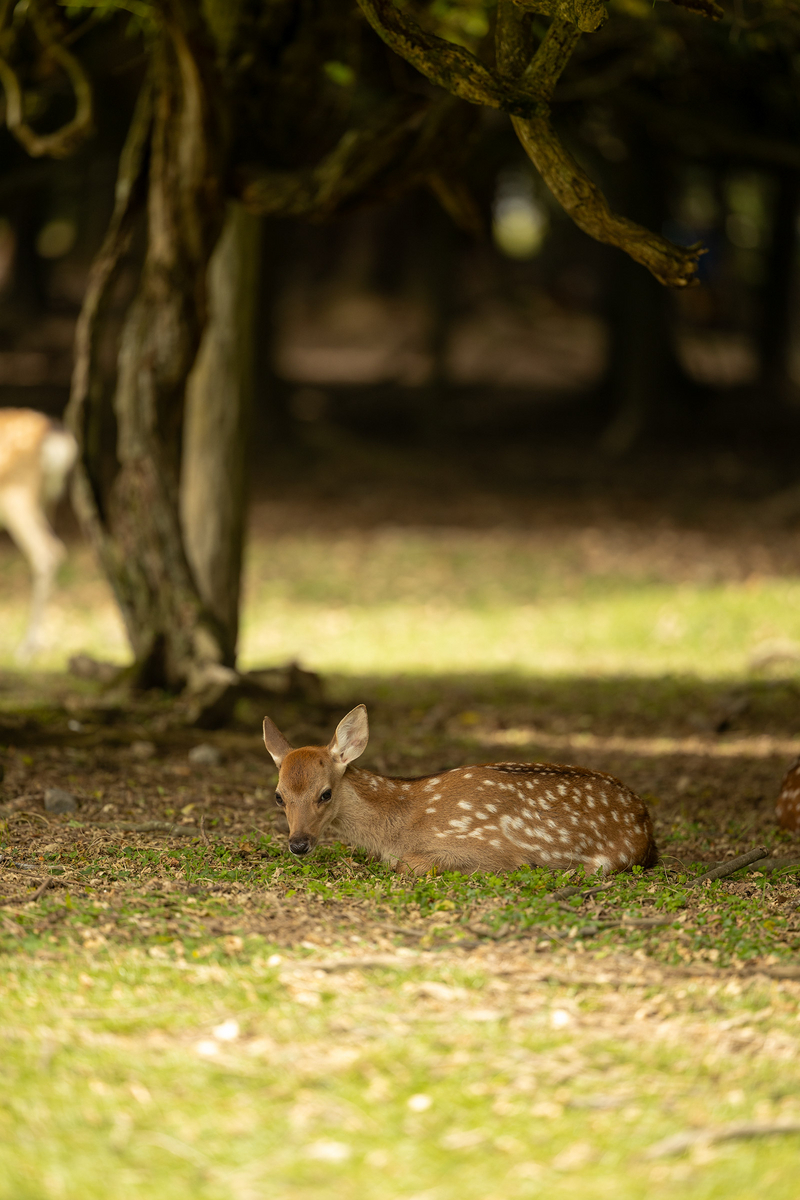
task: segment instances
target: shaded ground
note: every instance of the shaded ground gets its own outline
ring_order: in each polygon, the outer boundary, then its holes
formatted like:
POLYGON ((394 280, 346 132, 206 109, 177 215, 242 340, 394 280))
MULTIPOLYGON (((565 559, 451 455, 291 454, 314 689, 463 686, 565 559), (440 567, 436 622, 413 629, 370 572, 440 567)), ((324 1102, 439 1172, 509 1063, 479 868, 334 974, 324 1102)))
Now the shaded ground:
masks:
MULTIPOLYGON (((635 681, 573 681, 526 687, 506 681, 429 680, 338 682, 337 689, 356 688, 347 699, 314 712, 276 703, 272 712, 295 744, 324 741, 346 704, 366 698, 373 732, 363 765, 399 775, 422 774, 478 760, 548 758, 582 763, 617 774, 645 796, 653 812, 663 864, 646 879, 626 878, 577 908, 552 906, 545 897, 572 878, 565 872, 518 872, 507 885, 484 880, 473 886, 455 877, 415 883, 332 844, 312 865, 291 860, 272 798, 275 776, 257 734, 231 731, 206 736, 169 726, 166 711, 125 715, 73 694, 68 711, 2 717, 5 738, 15 743, 3 753, 5 845, 2 869, 8 906, 15 908, 30 895, 28 881, 53 876, 51 889, 20 913, 21 927, 6 933, 48 938, 69 934, 99 941, 188 938, 192 944, 212 936, 259 934, 275 945, 332 944, 366 939, 382 946, 430 936, 429 914, 444 922, 433 940, 457 943, 485 936, 534 939, 534 949, 551 950, 585 924, 592 944, 641 947, 666 962, 721 961, 742 970, 793 959, 798 947, 800 837, 776 829, 773 804, 787 759, 800 750, 795 734, 796 692, 791 684, 754 685, 734 698, 720 688, 635 681), (713 898, 681 888, 702 863, 718 863, 762 843, 778 869, 715 885, 713 898), (680 924, 629 929, 605 927, 617 912, 641 919, 679 912, 680 924), (78 798, 75 813, 56 817, 43 809, 44 792, 56 785, 78 798), (186 752, 201 736, 219 752, 219 765, 192 766, 186 752), (64 909, 63 890, 72 894, 73 911, 64 909), (712 732, 731 722, 736 732, 712 732), (692 704, 690 731, 683 710, 692 704)), ((258 728, 256 713, 240 710, 240 723, 258 728)))

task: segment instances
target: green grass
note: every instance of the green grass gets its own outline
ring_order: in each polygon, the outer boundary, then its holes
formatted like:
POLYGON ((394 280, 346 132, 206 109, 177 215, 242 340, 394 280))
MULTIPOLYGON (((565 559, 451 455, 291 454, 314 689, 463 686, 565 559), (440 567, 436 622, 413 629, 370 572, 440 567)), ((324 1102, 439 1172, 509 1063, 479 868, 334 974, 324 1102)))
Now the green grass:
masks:
MULTIPOLYGON (((518 734, 520 756, 537 754, 534 736, 631 733, 639 739, 612 765, 653 803, 665 863, 653 873, 619 876, 608 894, 553 898, 556 888, 585 882, 577 872, 522 871, 502 876, 402 877, 341 846, 323 846, 309 863, 290 859, 283 839, 265 832, 271 771, 242 733, 230 736, 223 767, 189 775, 183 743, 168 744, 161 705, 114 717, 92 707, 91 689, 54 678, 33 704, 34 683, 8 678, 0 708, 23 740, 40 721, 41 739, 3 753, 12 796, 34 796, 0 822, 0 1115, 0 1200, 303 1200, 523 1200, 536 1196, 663 1200, 797 1200, 798 1135, 735 1140, 650 1160, 647 1149, 672 1134, 747 1122, 800 1122, 800 982, 791 974, 798 960, 798 871, 744 874, 696 889, 687 886, 701 856, 724 856, 760 841, 779 854, 792 840, 769 824, 769 800, 780 766, 740 748, 736 760, 649 751, 646 736, 700 731, 712 750, 714 722, 734 680, 746 685, 745 732, 796 732, 796 662, 783 660, 778 681, 753 671, 752 652, 773 638, 800 642, 800 580, 790 577, 738 582, 690 570, 677 583, 641 562, 585 564, 572 545, 542 547, 521 534, 386 530, 352 535, 285 535, 249 550, 242 658, 246 666, 296 659, 325 674, 330 697, 370 700, 373 763, 405 774, 507 753, 501 738, 518 734), (206 813, 209 841, 119 834, 93 825, 109 807, 117 820, 171 819, 189 804, 206 813), (37 816, 37 788, 56 781, 76 789, 83 825, 37 816), (126 743, 146 736, 159 745, 145 765, 127 755, 126 743), (84 728, 61 746, 73 710, 84 728), (34 903, 32 893, 48 874, 53 885, 34 903)), ((124 661, 128 652, 118 616, 85 548, 73 547, 49 625, 51 645, 35 665, 59 671, 73 652, 124 661)), ((1 551, 0 667, 9 667, 24 626, 28 583, 17 556, 1 551)), ((287 706, 275 714, 305 735, 333 718, 287 706)))
MULTIPOLYGON (((584 943, 600 956, 622 949, 673 966, 702 961, 739 968, 758 959, 795 961, 800 947, 800 927, 792 908, 782 904, 797 893, 799 866, 789 866, 768 877, 752 867, 750 876, 714 881, 695 891, 687 883, 705 868, 700 864, 670 868, 669 838, 663 847, 664 863, 654 872, 634 871, 615 878, 610 892, 591 897, 553 898, 558 887, 598 885, 598 878, 584 879, 582 869, 560 872, 528 868, 499 875, 464 876, 456 873, 419 877, 401 875, 341 846, 321 847, 308 863, 289 858, 282 838, 249 836, 204 847, 197 838, 190 845, 145 849, 135 845, 88 855, 83 847, 47 856, 40 869, 50 873, 59 893, 52 888, 33 906, 18 905, 0 933, 0 947, 11 952, 20 941, 31 951, 91 938, 104 945, 110 938, 156 945, 175 942, 188 954, 209 953, 209 929, 224 921, 231 936, 249 936, 258 925, 259 902, 244 909, 231 895, 215 896, 213 891, 246 890, 250 899, 278 894, 287 902, 317 907, 328 925, 352 902, 368 906, 364 921, 397 932, 414 922, 411 937, 416 945, 473 948, 480 939, 519 941, 526 949, 555 950, 584 943), (178 897, 157 889, 165 879, 182 890, 178 897), (653 928, 625 923, 663 918, 653 928)), ((0 825, 0 853, 6 866, 16 870, 24 887, 25 871, 37 866, 0 825)))
POLYGON ((734 1142, 652 1162, 643 1157, 649 1146, 676 1132, 746 1120, 798 1120, 797 997, 766 981, 687 982, 680 988, 643 983, 626 971, 614 987, 581 978, 580 961, 570 964, 577 983, 542 982, 531 963, 512 961, 505 975, 493 964, 415 955, 391 967, 327 973, 306 962, 246 945, 221 961, 195 963, 164 948, 79 952, 69 958, 20 957, 2 973, 0 1196, 14 1200, 162 1197, 339 1197, 495 1200, 539 1195, 608 1197, 744 1197, 765 1194, 786 1200, 796 1197, 798 1136, 734 1142))

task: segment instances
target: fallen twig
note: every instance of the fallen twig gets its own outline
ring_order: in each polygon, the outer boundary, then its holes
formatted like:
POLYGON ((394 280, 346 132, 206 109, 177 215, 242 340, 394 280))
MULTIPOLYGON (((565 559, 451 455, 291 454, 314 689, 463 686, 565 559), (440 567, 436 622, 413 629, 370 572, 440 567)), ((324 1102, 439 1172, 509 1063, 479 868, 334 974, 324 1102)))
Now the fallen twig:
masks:
POLYGON ((614 887, 614 883, 609 883, 586 889, 574 886, 568 886, 556 890, 550 894, 550 898, 558 900, 565 899, 578 895, 588 898, 607 891, 614 887))
POLYGON ((740 869, 768 856, 769 852, 764 846, 756 848, 696 877, 686 885, 692 887, 702 882, 716 880, 731 875, 740 869))
POLYGON ((650 1160, 680 1154, 699 1144, 710 1144, 727 1140, 746 1139, 783 1134, 800 1134, 800 1123, 794 1122, 788 1123, 742 1123, 719 1127, 715 1129, 691 1130, 669 1136, 656 1143, 644 1152, 643 1157, 650 1160))
POLYGON ((398 958, 380 955, 316 961, 310 959, 307 963, 297 962, 292 964, 293 969, 300 969, 319 970, 331 973, 356 969, 368 969, 383 968, 403 970, 417 964, 417 960, 413 958, 398 958))
POLYGON ((406 928, 402 926, 381 922, 371 922, 372 927, 395 934, 415 938, 422 938, 428 935, 431 931, 406 928))
POLYGON ((177 824, 159 821, 152 821, 136 823, 121 821, 113 822, 75 822, 74 824, 86 828, 92 828, 113 830, 129 832, 166 832, 176 835, 192 837, 198 836, 200 832, 196 826, 177 824))
POLYGON ((25 810, 17 810, 7 815, 5 819, 9 820, 21 817, 25 817, 37 819, 41 821, 48 826, 52 824, 50 820, 42 814, 25 810))
POLYGON ((0 817, 6 817, 19 811, 24 804, 31 802, 41 801, 42 797, 42 791, 38 790, 30 793, 23 794, 12 799, 0 806, 0 817))
POLYGON ((32 903, 38 901, 43 895, 46 890, 50 887, 53 882, 53 876, 46 876, 34 894, 27 898, 27 903, 32 903))

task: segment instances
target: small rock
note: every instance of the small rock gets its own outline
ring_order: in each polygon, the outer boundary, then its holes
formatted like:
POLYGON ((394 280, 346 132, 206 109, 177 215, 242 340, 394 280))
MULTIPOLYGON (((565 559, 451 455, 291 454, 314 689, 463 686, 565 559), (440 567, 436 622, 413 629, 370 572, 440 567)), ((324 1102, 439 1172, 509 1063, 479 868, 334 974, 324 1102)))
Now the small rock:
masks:
POLYGON ((44 803, 46 811, 56 814, 60 814, 74 812, 77 807, 77 802, 75 797, 70 793, 63 789, 56 787, 45 789, 44 799, 44 803))
POLYGON ((188 754, 189 762, 197 766, 216 766, 220 764, 221 760, 221 754, 219 750, 216 746, 206 743, 201 743, 190 750, 188 754))
POLYGON ((144 740, 138 740, 131 743, 130 748, 130 753, 132 757, 143 760, 151 758, 156 754, 157 748, 153 742, 144 740))

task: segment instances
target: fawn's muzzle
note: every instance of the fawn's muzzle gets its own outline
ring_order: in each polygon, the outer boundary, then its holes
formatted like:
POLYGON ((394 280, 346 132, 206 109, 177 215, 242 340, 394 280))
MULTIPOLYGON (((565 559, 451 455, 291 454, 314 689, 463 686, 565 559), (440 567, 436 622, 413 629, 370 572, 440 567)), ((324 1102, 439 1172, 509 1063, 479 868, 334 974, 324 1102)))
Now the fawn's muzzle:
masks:
POLYGON ((289 843, 289 848, 291 853, 296 856, 305 856, 312 850, 315 843, 307 836, 290 838, 289 843))

